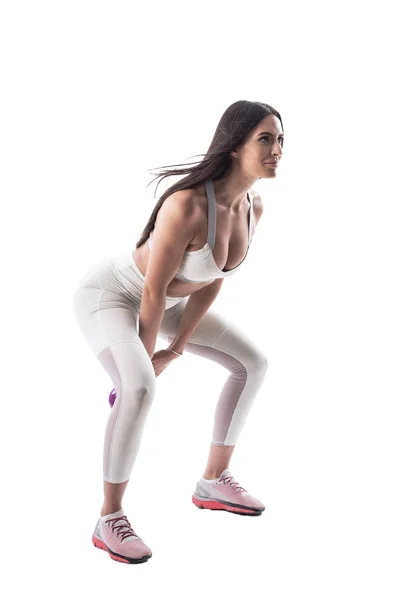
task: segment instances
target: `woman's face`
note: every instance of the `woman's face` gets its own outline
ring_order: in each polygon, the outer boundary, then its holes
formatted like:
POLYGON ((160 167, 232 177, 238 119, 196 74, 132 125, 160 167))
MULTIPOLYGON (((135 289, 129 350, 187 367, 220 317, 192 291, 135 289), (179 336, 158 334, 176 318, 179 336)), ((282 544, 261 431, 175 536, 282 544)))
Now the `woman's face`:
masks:
POLYGON ((249 135, 240 153, 243 168, 254 176, 254 178, 274 178, 279 167, 269 163, 279 163, 282 156, 283 142, 283 133, 279 119, 273 115, 269 115, 261 120, 249 135))

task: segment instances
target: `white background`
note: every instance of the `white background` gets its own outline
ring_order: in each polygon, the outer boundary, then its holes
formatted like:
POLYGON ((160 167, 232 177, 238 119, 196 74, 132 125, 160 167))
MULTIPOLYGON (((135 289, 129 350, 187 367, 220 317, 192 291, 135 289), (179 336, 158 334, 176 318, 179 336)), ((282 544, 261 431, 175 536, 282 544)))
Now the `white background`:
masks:
POLYGON ((279 3, 186 2, 150 3, 86 1, 18 2, 2 2, 0 15, 1 83, 2 310, 1 316, 3 383, 1 531, 4 575, 1 583, 10 598, 131 597, 228 598, 314 599, 399 599, 399 259, 399 97, 396 87, 398 33, 391 2, 279 3), (206 466, 216 401, 229 372, 188 352, 162 373, 123 506, 133 527, 154 552, 146 564, 124 565, 94 548, 90 539, 103 503, 102 452, 111 380, 88 348, 72 312, 72 297, 77 281, 98 260, 131 252, 167 182, 147 187, 159 167, 181 163, 206 151, 222 113, 239 99, 267 102, 281 112, 285 133, 284 154, 275 179, 260 179, 255 185, 266 207, 244 266, 226 282, 214 305, 252 336, 268 356, 269 369, 229 465, 238 482, 267 506, 261 517, 253 518, 195 508, 190 497, 206 466))

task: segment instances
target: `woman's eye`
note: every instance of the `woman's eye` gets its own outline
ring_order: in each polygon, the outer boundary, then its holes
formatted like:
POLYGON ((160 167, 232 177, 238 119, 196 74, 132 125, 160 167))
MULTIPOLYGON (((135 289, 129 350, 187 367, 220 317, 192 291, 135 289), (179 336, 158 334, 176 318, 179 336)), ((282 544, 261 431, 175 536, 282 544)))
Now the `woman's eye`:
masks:
MULTIPOLYGON (((269 136, 262 136, 264 137, 260 138, 260 141, 265 139, 269 141, 269 136)), ((279 139, 281 146, 283 143, 283 138, 281 138, 279 139)))

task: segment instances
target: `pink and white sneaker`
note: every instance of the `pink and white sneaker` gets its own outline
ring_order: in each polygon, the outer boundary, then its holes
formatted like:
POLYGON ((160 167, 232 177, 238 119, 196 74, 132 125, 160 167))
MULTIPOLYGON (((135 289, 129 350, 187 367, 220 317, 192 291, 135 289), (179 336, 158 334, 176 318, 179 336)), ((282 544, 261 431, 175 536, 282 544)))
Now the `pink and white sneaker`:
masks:
POLYGON ((144 544, 143 540, 134 532, 127 518, 124 514, 124 508, 117 511, 99 518, 92 536, 92 541, 95 547, 105 550, 113 560, 128 563, 139 563, 146 562, 152 555, 150 548, 144 544))
POLYGON ((197 507, 215 510, 223 510, 245 515, 259 515, 265 510, 265 506, 257 499, 249 494, 246 490, 237 483, 229 470, 225 469, 221 474, 219 478, 214 480, 208 480, 201 478, 197 483, 195 491, 192 496, 192 501, 197 507))

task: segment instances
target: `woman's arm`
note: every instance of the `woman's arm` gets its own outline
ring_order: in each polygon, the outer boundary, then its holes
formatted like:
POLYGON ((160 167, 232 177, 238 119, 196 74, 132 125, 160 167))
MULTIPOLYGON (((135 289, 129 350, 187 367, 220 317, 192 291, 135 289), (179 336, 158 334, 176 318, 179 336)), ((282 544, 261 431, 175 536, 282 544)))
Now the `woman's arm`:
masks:
POLYGON ((223 282, 223 278, 219 278, 199 290, 191 294, 183 312, 181 320, 175 337, 170 347, 177 352, 182 353, 185 345, 188 341, 203 317, 217 296, 221 288, 223 282))
POLYGON ((151 293, 150 289, 144 288, 141 303, 139 319, 139 328, 138 335, 151 359, 153 356, 158 333, 165 311, 166 299, 165 301, 166 294, 162 292, 157 292, 151 293))
POLYGON ((198 229, 201 222, 201 213, 192 200, 192 192, 187 190, 181 190, 168 197, 159 210, 157 217, 157 226, 153 232, 152 245, 144 280, 139 319, 139 336, 150 357, 153 357, 157 336, 165 310, 167 289, 170 282, 174 277, 182 261, 185 250, 198 229))

